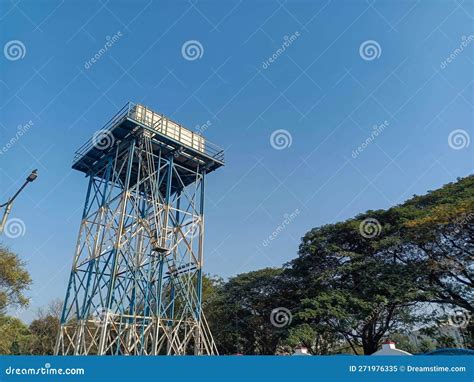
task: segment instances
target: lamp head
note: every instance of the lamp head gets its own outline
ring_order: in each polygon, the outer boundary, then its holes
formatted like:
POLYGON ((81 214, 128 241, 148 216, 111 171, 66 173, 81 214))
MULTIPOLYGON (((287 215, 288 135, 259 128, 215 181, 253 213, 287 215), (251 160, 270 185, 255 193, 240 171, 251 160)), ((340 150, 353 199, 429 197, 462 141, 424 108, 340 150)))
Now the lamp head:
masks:
POLYGON ((37 173, 37 169, 33 170, 29 176, 28 176, 26 180, 29 182, 33 182, 38 176, 37 173))

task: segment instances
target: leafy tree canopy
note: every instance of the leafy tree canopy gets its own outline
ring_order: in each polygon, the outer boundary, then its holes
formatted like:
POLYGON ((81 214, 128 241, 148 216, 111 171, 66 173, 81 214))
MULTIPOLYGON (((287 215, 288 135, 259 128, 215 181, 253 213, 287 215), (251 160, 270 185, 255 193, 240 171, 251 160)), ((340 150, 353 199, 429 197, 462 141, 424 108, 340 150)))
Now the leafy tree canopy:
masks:
POLYGON ((0 245, 0 315, 5 314, 7 309, 7 308, 16 306, 23 307, 28 304, 28 300, 24 293, 28 288, 31 283, 31 279, 28 273, 24 268, 24 265, 18 256, 5 247, 0 245))

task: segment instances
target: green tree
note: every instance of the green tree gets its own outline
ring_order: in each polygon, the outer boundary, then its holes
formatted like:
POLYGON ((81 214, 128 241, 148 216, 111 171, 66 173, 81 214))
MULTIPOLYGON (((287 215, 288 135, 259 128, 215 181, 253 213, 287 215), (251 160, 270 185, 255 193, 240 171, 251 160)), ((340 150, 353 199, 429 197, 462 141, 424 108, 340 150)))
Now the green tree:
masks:
POLYGON ((8 308, 16 307, 20 309, 28 305, 28 300, 24 293, 27 290, 31 283, 31 279, 28 272, 24 268, 24 263, 20 260, 18 256, 5 247, 0 245, 0 315, 5 314, 8 308))
POLYGON ((4 315, 0 315, 0 354, 5 355, 10 355, 31 354, 30 344, 34 338, 29 331, 27 326, 20 320, 14 317, 4 315))
POLYGON ((401 226, 401 234, 405 250, 397 254, 399 260, 420 272, 419 289, 426 291, 426 301, 458 306, 474 314, 474 176, 469 176, 422 196, 416 196, 400 206, 393 208, 401 226))
POLYGON ((282 346, 288 346, 292 351, 298 346, 303 346, 307 348, 312 355, 325 355, 339 353, 347 353, 349 350, 346 345, 339 340, 338 336, 331 332, 327 332, 325 325, 318 325, 313 322, 311 325, 307 323, 300 323, 293 325, 288 328, 288 336, 281 341, 282 346))
POLYGON ((27 326, 22 323, 18 318, 7 315, 6 314, 10 308, 17 315, 25 309, 28 304, 28 300, 25 293, 31 282, 28 272, 24 269, 24 265, 17 255, 5 247, 0 245, 0 354, 30 354, 29 345, 32 338, 27 326))
POLYGON ((61 300, 55 300, 50 303, 46 309, 39 309, 37 316, 31 323, 29 327, 29 331, 32 334, 31 349, 32 354, 39 355, 50 355, 54 354, 54 348, 60 325, 60 316, 62 304, 61 300))
POLYGON ((231 279, 218 287, 218 296, 211 305, 205 307, 211 314, 209 318, 211 329, 221 354, 234 354, 238 353, 249 354, 274 354, 279 341, 286 332, 282 329, 274 326, 270 319, 272 310, 281 306, 280 300, 276 299, 278 286, 276 280, 282 269, 267 268, 258 271, 241 274, 231 279))
POLYGON ((400 330, 409 328, 418 322, 432 322, 434 318, 428 310, 419 309, 427 302, 460 307, 472 312, 474 297, 473 271, 474 245, 474 177, 470 176, 422 196, 416 196, 404 203, 387 210, 369 211, 345 222, 328 225, 313 229, 303 237, 298 257, 290 263, 286 271, 295 284, 301 285, 301 290, 295 290, 294 295, 300 302, 296 319, 308 324, 318 333, 324 327, 326 332, 338 336, 340 341, 347 341, 355 354, 361 346, 367 355, 377 350, 384 338, 400 330), (364 223, 372 222, 371 232, 364 232, 364 223))
POLYGON ((400 240, 396 233, 398 228, 394 223, 392 214, 386 211, 370 211, 355 218, 344 222, 313 229, 303 237, 298 257, 290 263, 289 274, 297 280, 299 285, 304 286, 306 297, 302 296, 298 318, 316 328, 336 336, 342 341, 346 341, 356 355, 361 347, 365 354, 371 354, 378 349, 388 333, 414 322, 416 318, 411 315, 411 307, 417 299, 419 292, 416 281, 418 275, 394 257, 393 253, 398 250, 400 240), (375 237, 361 234, 361 228, 368 219, 378 222, 373 228, 378 231, 375 237))

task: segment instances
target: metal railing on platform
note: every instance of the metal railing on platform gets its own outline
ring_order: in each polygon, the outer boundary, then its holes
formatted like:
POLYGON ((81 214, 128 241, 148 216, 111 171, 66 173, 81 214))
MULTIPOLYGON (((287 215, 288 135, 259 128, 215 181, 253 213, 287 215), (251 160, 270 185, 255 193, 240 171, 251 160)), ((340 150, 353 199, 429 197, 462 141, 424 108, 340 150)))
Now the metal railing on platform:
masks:
POLYGON ((152 129, 153 131, 174 141, 178 146, 181 145, 198 153, 203 154, 212 159, 224 163, 224 150, 218 146, 210 142, 199 134, 192 131, 173 121, 161 114, 156 113, 142 105, 128 102, 109 120, 95 136, 90 139, 76 151, 73 160, 73 165, 82 159, 94 146, 101 146, 97 140, 110 138, 113 133, 114 128, 122 123, 126 119, 133 121, 152 129))

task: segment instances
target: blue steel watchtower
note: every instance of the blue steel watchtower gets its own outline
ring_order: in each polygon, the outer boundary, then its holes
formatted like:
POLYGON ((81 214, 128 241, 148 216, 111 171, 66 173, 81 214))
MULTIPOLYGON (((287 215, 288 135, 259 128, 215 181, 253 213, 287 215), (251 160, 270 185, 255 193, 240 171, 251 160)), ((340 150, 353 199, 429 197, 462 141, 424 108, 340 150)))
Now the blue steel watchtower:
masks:
POLYGON ((89 183, 71 272, 62 313, 60 330, 56 345, 56 354, 114 354, 139 355, 180 354, 217 354, 217 350, 201 307, 204 228, 204 181, 207 174, 224 165, 223 150, 207 141, 204 137, 141 105, 128 103, 88 142, 76 152, 72 168, 88 175, 89 183))

